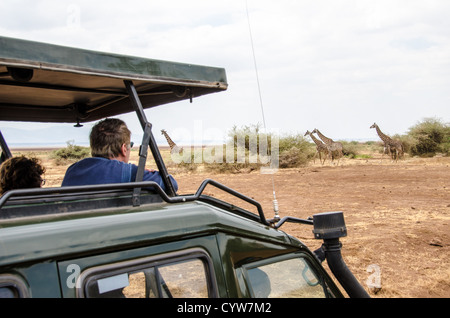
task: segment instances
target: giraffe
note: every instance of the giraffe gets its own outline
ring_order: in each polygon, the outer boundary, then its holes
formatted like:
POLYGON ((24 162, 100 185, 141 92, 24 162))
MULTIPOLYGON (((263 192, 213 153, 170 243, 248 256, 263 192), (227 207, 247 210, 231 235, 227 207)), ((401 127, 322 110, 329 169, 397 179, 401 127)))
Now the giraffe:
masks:
POLYGON ((378 135, 383 142, 384 146, 384 150, 381 159, 381 161, 385 153, 389 154, 394 161, 398 160, 399 156, 403 155, 403 146, 401 142, 393 139, 386 135, 380 130, 379 126, 375 123, 369 128, 375 128, 378 135))
POLYGON ((326 145, 321 141, 315 137, 308 129, 304 135, 304 136, 309 135, 317 146, 316 149, 317 150, 315 154, 313 159, 315 163, 315 158, 318 152, 319 156, 319 159, 322 165, 324 164, 327 157, 329 153, 329 149, 327 145, 326 145), (325 154, 323 162, 322 163, 321 157, 321 153, 324 152, 325 154))
POLYGON ((322 134, 319 130, 315 128, 312 132, 313 133, 317 133, 320 138, 327 146, 329 151, 329 155, 331 156, 332 162, 334 159, 333 152, 337 152, 338 154, 338 164, 341 157, 343 157, 343 147, 342 143, 338 142, 336 142, 330 138, 327 137, 322 134))
POLYGON ((182 147, 178 147, 172 140, 164 129, 162 129, 161 132, 164 136, 166 139, 169 145, 171 150, 171 154, 177 153, 175 154, 180 154, 183 152, 183 148, 182 147))

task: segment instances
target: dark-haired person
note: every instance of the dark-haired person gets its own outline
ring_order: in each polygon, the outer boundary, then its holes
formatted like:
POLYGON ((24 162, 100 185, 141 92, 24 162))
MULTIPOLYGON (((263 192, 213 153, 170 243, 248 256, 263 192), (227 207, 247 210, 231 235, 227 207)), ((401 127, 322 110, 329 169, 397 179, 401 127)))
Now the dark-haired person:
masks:
MULTIPOLYGON (((87 185, 113 183, 131 182, 135 181, 138 168, 137 166, 128 162, 130 157, 131 147, 131 133, 124 122, 120 119, 108 118, 97 123, 92 129, 90 135, 90 145, 92 157, 83 159, 68 168, 61 186, 87 185)), ((158 171, 145 170, 143 178, 143 181, 152 181, 158 183, 161 188, 165 191, 165 186, 162 178, 158 171)), ((170 176, 175 191, 179 188, 174 179, 170 176)))
POLYGON ((2 194, 9 190, 29 188, 37 188, 41 187, 44 181, 41 176, 45 173, 45 167, 42 166, 39 159, 35 158, 28 158, 24 156, 18 156, 7 159, 0 165, 0 194, 2 194))

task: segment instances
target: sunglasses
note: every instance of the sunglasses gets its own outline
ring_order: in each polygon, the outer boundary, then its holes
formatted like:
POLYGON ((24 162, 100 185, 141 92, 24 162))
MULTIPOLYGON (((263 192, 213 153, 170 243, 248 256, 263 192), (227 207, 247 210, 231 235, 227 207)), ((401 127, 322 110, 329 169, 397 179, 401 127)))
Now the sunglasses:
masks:
MULTIPOLYGON (((131 141, 129 145, 130 146, 126 148, 129 149, 133 148, 134 144, 135 143, 131 141)), ((123 145, 125 145, 124 143, 123 145)))

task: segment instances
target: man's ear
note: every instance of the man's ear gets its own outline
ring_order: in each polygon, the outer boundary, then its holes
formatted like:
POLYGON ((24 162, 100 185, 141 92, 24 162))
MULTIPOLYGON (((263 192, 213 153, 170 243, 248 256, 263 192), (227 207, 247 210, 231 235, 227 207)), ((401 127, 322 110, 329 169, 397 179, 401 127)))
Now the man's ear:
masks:
POLYGON ((127 146, 126 144, 122 144, 121 151, 121 155, 123 155, 125 157, 128 151, 129 151, 127 146))

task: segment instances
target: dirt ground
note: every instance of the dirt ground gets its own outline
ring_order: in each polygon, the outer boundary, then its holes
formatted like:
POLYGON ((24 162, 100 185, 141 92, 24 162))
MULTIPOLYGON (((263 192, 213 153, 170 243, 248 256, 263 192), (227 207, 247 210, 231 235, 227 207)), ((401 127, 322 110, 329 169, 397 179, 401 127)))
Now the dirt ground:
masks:
MULTIPOLYGON (((342 159, 339 165, 321 165, 317 162, 306 167, 291 169, 281 169, 272 175, 257 172, 235 174, 211 174, 198 169, 194 173, 170 171, 179 183, 179 194, 195 193, 203 180, 211 178, 261 202, 267 219, 273 217, 273 187, 276 193, 281 217, 288 216, 306 218, 320 212, 343 211, 349 236, 342 238, 344 260, 357 278, 373 297, 394 298, 398 297, 411 298, 450 298, 450 157, 420 158, 409 158, 393 163, 385 158, 382 162, 377 157, 369 159, 342 159), (379 288, 367 288, 372 283, 379 283, 379 288)), ((288 223, 281 227, 282 230, 297 237, 313 250, 322 244, 313 238, 311 226, 288 223)), ((45 153, 31 152, 42 159, 47 167, 46 186, 60 186, 66 167, 53 165, 45 153)), ((207 186, 206 193, 222 199, 231 200, 246 208, 246 203, 235 199, 215 188, 207 186)))

